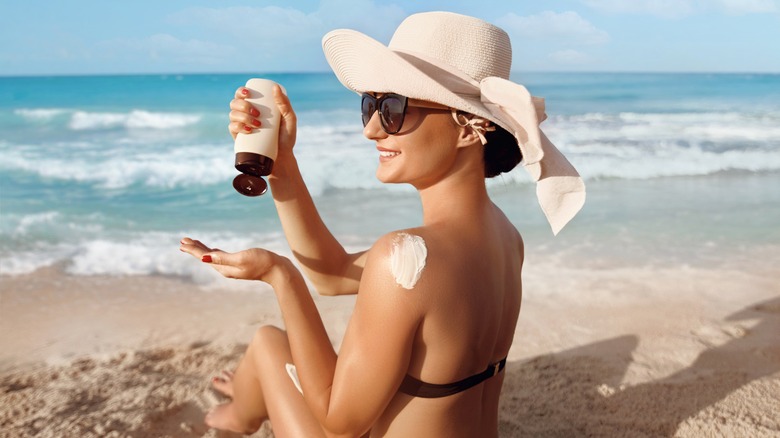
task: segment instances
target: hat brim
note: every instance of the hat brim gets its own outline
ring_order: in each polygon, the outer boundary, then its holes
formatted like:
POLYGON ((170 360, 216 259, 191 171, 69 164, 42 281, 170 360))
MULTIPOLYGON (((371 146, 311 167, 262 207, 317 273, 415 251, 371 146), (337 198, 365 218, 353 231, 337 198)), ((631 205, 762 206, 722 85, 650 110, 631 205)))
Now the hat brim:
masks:
POLYGON ((506 129, 507 125, 496 117, 481 103, 478 83, 461 73, 454 71, 414 53, 393 50, 376 40, 362 33, 348 29, 339 29, 330 32, 323 37, 322 44, 324 53, 329 64, 340 82, 346 87, 356 92, 396 93, 411 98, 438 103, 476 115, 492 121, 506 129))

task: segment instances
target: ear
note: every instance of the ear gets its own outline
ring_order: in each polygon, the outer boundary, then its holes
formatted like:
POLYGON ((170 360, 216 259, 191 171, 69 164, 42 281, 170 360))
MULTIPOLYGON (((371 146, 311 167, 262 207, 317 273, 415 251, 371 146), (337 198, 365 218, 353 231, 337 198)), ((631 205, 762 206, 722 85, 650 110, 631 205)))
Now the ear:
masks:
POLYGON ((456 147, 460 148, 462 147, 477 146, 477 145, 481 146, 482 144, 478 135, 474 129, 469 126, 459 126, 458 140, 456 147))
POLYGON ((458 130, 456 148, 467 147, 477 145, 482 145, 479 135, 475 129, 467 123, 469 119, 463 114, 459 114, 453 113, 453 119, 458 130))

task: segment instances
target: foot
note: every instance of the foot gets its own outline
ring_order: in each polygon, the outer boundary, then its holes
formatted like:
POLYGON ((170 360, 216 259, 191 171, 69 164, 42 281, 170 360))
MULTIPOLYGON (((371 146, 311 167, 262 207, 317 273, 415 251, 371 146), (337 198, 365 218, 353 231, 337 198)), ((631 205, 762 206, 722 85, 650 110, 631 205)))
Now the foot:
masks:
POLYGON ((212 377, 212 387, 222 394, 228 397, 233 398, 234 393, 233 390, 233 373, 227 370, 223 370, 220 375, 212 377))
POLYGON ((219 405, 209 411, 204 420, 206 425, 213 428, 225 431, 233 432, 245 435, 250 435, 257 431, 262 423, 255 425, 247 425, 238 418, 234 410, 234 404, 232 402, 219 405))

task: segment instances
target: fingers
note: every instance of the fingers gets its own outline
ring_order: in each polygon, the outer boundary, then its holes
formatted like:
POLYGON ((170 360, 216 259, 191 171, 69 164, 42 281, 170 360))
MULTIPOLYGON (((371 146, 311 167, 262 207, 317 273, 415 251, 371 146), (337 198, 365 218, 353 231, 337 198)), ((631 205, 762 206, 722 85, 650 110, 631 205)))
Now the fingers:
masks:
POLYGON ((234 255, 215 248, 210 248, 200 241, 185 237, 180 242, 180 250, 191 255, 204 263, 209 264, 222 275, 228 278, 242 278, 242 271, 241 267, 233 266, 232 263, 237 263, 234 255))
POLYGON ((180 242, 183 246, 190 246, 198 248, 203 250, 207 252, 213 250, 204 244, 198 240, 195 240, 188 237, 184 237, 180 242))
POLYGON ((230 266, 236 263, 233 259, 232 254, 216 249, 212 249, 205 251, 197 251, 193 252, 193 255, 200 258, 202 262, 214 265, 219 265, 230 266))
POLYGON ((249 90, 245 87, 238 87, 235 92, 234 97, 237 99, 243 99, 248 97, 249 95, 249 90))
POLYGON ((226 278, 241 279, 249 279, 247 276, 245 267, 241 264, 243 259, 237 254, 228 253, 221 251, 213 251, 202 255, 201 260, 203 262, 209 264, 218 272, 226 278))
POLYGON ((230 253, 214 249, 213 250, 204 252, 201 256, 201 260, 205 263, 209 263, 213 265, 228 266, 241 268, 245 261, 241 253, 230 253))
POLYGON ((235 97, 230 103, 230 111, 229 116, 230 122, 228 128, 231 135, 234 139, 239 132, 249 133, 254 129, 260 127, 262 122, 257 118, 260 114, 258 110, 245 100, 249 95, 249 90, 244 87, 240 87, 236 90, 235 97))
POLYGON ((185 237, 180 242, 180 251, 187 253, 198 259, 202 259, 203 255, 213 250, 202 243, 202 242, 185 237))
POLYGON ((198 240, 190 239, 192 238, 184 237, 180 242, 180 250, 189 254, 199 259, 203 259, 204 255, 212 253, 223 253, 223 251, 217 248, 211 248, 207 246, 198 240))
POLYGON ((217 265, 225 265, 227 266, 240 264, 242 260, 240 255, 228 253, 216 248, 210 248, 198 240, 196 240, 186 237, 180 240, 180 250, 189 254, 197 258, 206 263, 217 265))

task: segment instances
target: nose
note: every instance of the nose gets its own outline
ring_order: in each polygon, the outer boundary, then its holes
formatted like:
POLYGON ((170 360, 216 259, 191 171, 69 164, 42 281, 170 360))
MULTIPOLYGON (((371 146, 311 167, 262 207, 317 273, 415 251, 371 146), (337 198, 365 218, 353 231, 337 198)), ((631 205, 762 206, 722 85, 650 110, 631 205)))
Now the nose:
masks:
POLYGON ((363 133, 366 138, 371 140, 375 140, 388 137, 388 134, 384 130, 381 125, 380 116, 378 111, 374 111, 369 121, 364 128, 363 133))

